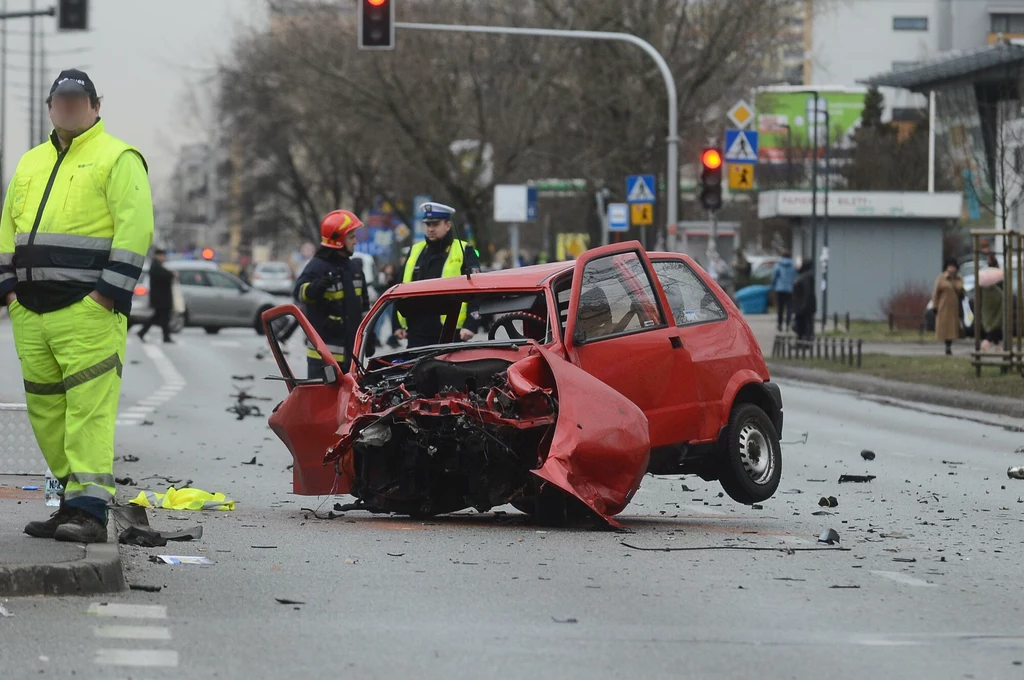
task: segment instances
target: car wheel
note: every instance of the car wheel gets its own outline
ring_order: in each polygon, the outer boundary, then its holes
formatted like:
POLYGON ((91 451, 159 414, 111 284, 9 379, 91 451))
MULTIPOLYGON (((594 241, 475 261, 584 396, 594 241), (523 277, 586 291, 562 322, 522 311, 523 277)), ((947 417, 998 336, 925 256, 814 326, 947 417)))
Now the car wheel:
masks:
POLYGON ((211 326, 205 326, 204 329, 206 333, 210 335, 214 335, 219 333, 221 329, 219 327, 211 326))
POLYGON ((727 494, 737 502, 749 505, 767 500, 773 496, 781 480, 782 460, 779 437, 769 417, 756 405, 744 402, 733 409, 726 435, 721 461, 722 469, 720 483, 727 494))
POLYGON ((255 331, 257 335, 264 335, 263 321, 262 318, 263 313, 267 311, 273 307, 264 307, 260 308, 255 317, 253 326, 255 331))
POLYGON ((561 527, 566 524, 568 507, 566 494, 563 490, 548 482, 542 484, 533 504, 533 519, 539 525, 549 527, 561 527))

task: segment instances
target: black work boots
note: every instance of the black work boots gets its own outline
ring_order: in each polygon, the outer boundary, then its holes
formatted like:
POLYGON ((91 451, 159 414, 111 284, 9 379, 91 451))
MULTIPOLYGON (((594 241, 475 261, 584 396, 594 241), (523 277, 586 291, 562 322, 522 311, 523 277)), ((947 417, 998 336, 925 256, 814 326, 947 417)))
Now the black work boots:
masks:
POLYGON ((24 533, 37 538, 54 538, 57 528, 68 521, 71 516, 72 510, 65 505, 63 498, 61 498, 60 507, 51 515, 50 519, 43 521, 34 521, 27 524, 24 529, 24 533))
POLYGON ((92 543, 101 543, 107 541, 107 527, 101 520, 94 515, 82 510, 70 508, 65 505, 62 498, 60 507, 51 516, 49 520, 31 522, 25 526, 24 532, 30 536, 38 538, 50 538, 65 542, 92 543))

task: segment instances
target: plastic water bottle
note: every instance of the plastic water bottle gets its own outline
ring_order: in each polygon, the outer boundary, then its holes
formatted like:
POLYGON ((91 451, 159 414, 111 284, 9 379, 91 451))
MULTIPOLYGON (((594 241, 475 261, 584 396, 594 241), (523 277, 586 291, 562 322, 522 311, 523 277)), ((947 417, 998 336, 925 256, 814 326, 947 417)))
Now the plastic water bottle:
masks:
POLYGON ((59 481, 53 475, 51 471, 47 468, 45 479, 45 505, 52 507, 59 507, 62 494, 63 494, 63 488, 59 481))

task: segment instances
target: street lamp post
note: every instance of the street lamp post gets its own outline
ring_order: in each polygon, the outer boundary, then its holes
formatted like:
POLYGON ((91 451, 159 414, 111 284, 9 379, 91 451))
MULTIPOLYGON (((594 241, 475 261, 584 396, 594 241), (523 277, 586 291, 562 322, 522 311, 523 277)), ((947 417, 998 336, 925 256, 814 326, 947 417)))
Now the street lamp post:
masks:
POLYGON ((668 192, 666 208, 667 250, 674 252, 676 245, 675 233, 678 217, 679 184, 678 173, 679 166, 678 159, 678 96, 674 77, 665 59, 655 47, 648 42, 632 34, 615 32, 469 25, 455 25, 401 22, 395 22, 396 29, 448 32, 566 38, 626 42, 640 47, 653 59, 662 75, 666 86, 668 102, 667 179, 668 192))

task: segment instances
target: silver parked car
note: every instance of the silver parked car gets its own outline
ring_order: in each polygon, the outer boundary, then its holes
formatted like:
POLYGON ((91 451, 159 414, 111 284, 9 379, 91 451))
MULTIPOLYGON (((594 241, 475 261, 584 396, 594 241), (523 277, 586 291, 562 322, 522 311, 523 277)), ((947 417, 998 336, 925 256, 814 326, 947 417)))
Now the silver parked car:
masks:
MULTIPOLYGON (((172 331, 175 325, 202 327, 207 333, 215 334, 222 328, 238 327, 252 328, 259 334, 263 333, 261 317, 263 312, 280 303, 272 294, 251 287, 236 277, 219 269, 214 263, 203 261, 177 260, 165 262, 165 266, 178 274, 176 282, 184 299, 185 310, 178 325, 172 318, 172 331)), ((140 280, 133 303, 132 322, 137 323, 153 314, 148 305, 148 275, 144 273, 144 278, 140 280)))
POLYGON ((251 277, 253 287, 278 296, 291 296, 294 285, 294 278, 290 267, 286 262, 273 261, 257 263, 253 267, 251 277))

